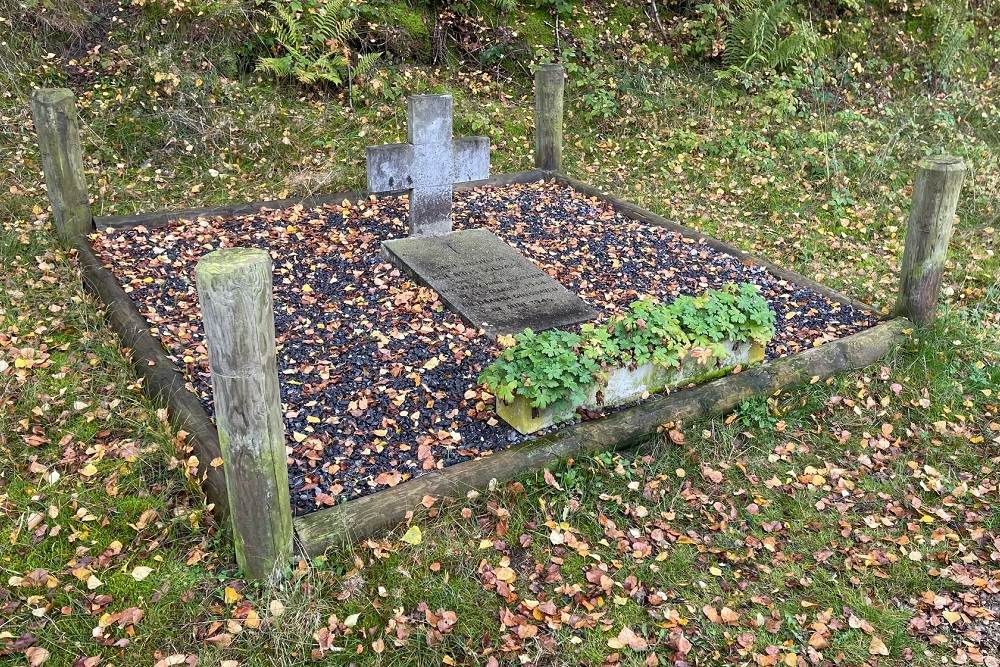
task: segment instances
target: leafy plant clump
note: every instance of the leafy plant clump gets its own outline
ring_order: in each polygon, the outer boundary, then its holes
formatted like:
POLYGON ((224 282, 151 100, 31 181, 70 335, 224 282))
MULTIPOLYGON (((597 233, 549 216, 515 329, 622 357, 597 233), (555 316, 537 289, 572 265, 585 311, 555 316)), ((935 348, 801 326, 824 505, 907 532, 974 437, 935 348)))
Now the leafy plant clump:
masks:
POLYGON ((500 400, 511 402, 517 397, 526 398, 534 408, 544 408, 565 399, 581 400, 599 372, 608 368, 625 366, 633 367, 648 363, 664 367, 678 367, 685 356, 694 355, 702 362, 725 356, 724 341, 767 343, 775 334, 775 315, 754 284, 727 285, 721 290, 708 290, 700 296, 682 296, 667 305, 652 299, 641 299, 630 304, 628 312, 605 323, 582 325, 580 333, 552 330, 536 333, 528 329, 513 338, 513 344, 480 374, 479 381, 500 400))
POLYGON ((258 60, 257 69, 285 77, 293 77, 302 84, 311 85, 325 82, 337 86, 349 83, 373 70, 381 54, 377 53, 355 54, 349 42, 357 38, 356 25, 358 14, 350 0, 305 1, 288 3, 272 0, 269 31, 282 55, 271 57, 263 57, 258 60))

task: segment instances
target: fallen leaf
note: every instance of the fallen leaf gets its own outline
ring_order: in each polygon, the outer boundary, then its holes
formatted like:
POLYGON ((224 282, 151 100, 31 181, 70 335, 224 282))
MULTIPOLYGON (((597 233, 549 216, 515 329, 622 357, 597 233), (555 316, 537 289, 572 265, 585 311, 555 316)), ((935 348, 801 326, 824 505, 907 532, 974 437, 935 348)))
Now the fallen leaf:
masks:
POLYGON ((614 649, 621 649, 627 647, 637 651, 647 650, 648 646, 648 642, 642 637, 638 635, 626 625, 621 630, 616 637, 608 640, 608 646, 614 649))
POLYGON ((32 646, 25 650, 25 655, 28 660, 28 665, 31 667, 36 667, 43 664, 49 659, 50 655, 49 651, 42 647, 32 646))
POLYGON ((412 545, 419 545, 422 541, 422 533, 420 528, 416 525, 412 525, 401 538, 403 542, 412 545))
POLYGON ((877 636, 873 636, 870 642, 869 649, 869 654, 873 655, 888 656, 890 655, 890 651, 883 641, 877 636))

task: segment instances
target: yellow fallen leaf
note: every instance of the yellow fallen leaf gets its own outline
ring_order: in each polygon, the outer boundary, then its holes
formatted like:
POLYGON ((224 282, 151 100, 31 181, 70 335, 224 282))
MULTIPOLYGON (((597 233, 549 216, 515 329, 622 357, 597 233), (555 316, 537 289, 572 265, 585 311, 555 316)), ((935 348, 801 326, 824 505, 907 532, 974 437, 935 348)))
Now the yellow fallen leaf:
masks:
POLYGON ((250 609, 247 613, 247 615, 244 621, 245 626, 252 629, 256 629, 260 627, 261 621, 259 614, 253 609, 250 609))
POLYGON ((226 586, 224 593, 224 599, 227 604, 232 604, 240 600, 243 596, 237 591, 234 588, 226 586))
POLYGON ((149 576, 149 574, 153 572, 152 568, 145 566, 136 566, 131 573, 131 575, 135 580, 140 582, 149 576))
POLYGON ((97 474, 98 470, 96 466, 92 463, 87 465, 80 470, 80 474, 86 477, 90 477, 97 474))
POLYGON ((422 533, 419 527, 413 524, 402 537, 402 542, 413 545, 419 545, 422 541, 422 533))

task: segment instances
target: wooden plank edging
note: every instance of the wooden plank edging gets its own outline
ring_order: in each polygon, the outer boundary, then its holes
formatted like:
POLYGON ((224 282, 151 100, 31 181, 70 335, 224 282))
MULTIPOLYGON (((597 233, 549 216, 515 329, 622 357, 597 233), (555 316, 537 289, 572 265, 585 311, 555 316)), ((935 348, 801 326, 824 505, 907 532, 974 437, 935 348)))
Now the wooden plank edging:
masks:
POLYGON ((112 272, 103 266, 86 237, 80 236, 74 243, 81 269, 84 285, 97 295, 107 308, 107 318, 112 329, 119 337, 121 346, 132 351, 126 355, 138 376, 143 380, 144 393, 166 409, 174 429, 188 433, 187 440, 198 460, 198 477, 209 502, 213 504, 213 513, 221 524, 229 514, 224 472, 221 466, 212 466, 211 462, 222 456, 216 427, 195 394, 188 389, 182 373, 170 359, 159 342, 150 332, 148 323, 119 284, 112 272))
POLYGON ((897 318, 845 338, 683 391, 658 397, 602 419, 576 425, 484 458, 461 463, 423 475, 393 488, 295 518, 294 525, 302 547, 309 557, 320 555, 328 548, 341 545, 393 526, 418 509, 424 496, 439 498, 460 496, 469 490, 486 488, 490 483, 507 481, 523 473, 555 464, 571 456, 621 449, 637 444, 654 435, 660 425, 669 421, 692 420, 729 411, 745 400, 844 371, 862 368, 875 362, 901 342, 911 324, 904 318, 897 318))
MULTIPOLYGON (((202 217, 227 217, 251 214, 266 209, 281 209, 301 205, 306 208, 313 208, 327 204, 338 204, 346 200, 353 204, 370 198, 371 192, 343 191, 330 194, 292 198, 281 200, 265 200, 241 204, 231 204, 222 206, 162 211, 150 213, 124 216, 103 216, 95 218, 95 225, 98 230, 132 228, 140 225, 151 228, 163 227, 170 222, 178 220, 190 220, 202 217)), ((482 180, 463 183, 455 186, 455 191, 464 191, 483 186, 499 186, 517 183, 530 183, 541 179, 547 173, 540 170, 504 173, 482 180)), ((381 197, 405 194, 405 190, 378 194, 381 197)))

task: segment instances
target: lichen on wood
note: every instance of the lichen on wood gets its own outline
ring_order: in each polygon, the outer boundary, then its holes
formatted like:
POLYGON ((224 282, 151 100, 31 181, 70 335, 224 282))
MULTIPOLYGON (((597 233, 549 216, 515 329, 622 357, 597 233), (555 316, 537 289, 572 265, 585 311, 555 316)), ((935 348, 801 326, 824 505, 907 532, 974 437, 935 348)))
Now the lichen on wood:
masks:
POLYGON ((87 234, 92 230, 93 222, 87 189, 74 95, 69 89, 36 89, 31 98, 32 115, 36 130, 48 197, 52 207, 54 224, 61 241, 70 246, 76 238, 87 234))
POLYGON ((535 75, 535 167, 547 171, 559 171, 562 166, 562 148, 565 72, 563 66, 556 64, 544 64, 539 67, 535 75))
POLYGON ((966 169, 963 159, 949 156, 939 156, 925 159, 920 162, 914 188, 900 275, 900 285, 896 308, 897 314, 907 317, 919 325, 926 325, 934 319, 942 277, 944 270, 956 212, 966 169))
POLYGON ((280 401, 275 348, 272 294, 272 263, 267 251, 244 248, 229 248, 210 253, 201 259, 196 268, 196 279, 208 347, 217 427, 222 451, 237 560, 242 571, 250 578, 274 582, 288 572, 292 551, 292 532, 284 425, 280 401))

